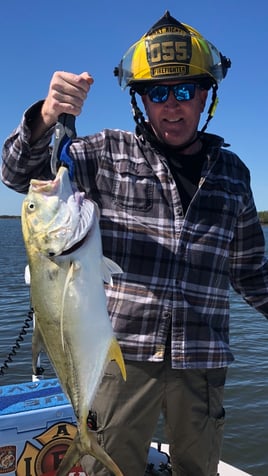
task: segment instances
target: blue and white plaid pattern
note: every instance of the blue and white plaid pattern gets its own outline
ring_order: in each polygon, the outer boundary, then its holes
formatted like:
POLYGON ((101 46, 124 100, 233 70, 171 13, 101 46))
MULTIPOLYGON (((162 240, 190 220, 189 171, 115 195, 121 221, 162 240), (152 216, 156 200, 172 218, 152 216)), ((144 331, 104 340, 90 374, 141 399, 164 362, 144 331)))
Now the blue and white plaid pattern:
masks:
MULTIPOLYGON (((207 156, 198 189, 184 217, 178 190, 165 158, 148 143, 131 133, 119 130, 105 130, 100 133, 75 140, 69 150, 75 164, 75 180, 79 188, 98 203, 101 212, 100 223, 103 241, 103 253, 121 266, 125 273, 114 277, 114 287, 107 287, 108 308, 116 335, 126 359, 157 361, 163 359, 168 336, 171 331, 171 348, 172 364, 174 368, 209 368, 226 366, 234 359, 229 346, 229 293, 230 283, 247 302, 268 317, 268 266, 264 254, 264 239, 252 196, 248 169, 235 154, 221 148, 223 141, 217 136, 205 134, 207 156)), ((31 178, 50 178, 50 154, 49 145, 53 131, 49 131, 30 148, 28 141, 30 134, 25 116, 21 124, 4 145, 2 175, 4 183, 20 192, 26 192, 31 178)))

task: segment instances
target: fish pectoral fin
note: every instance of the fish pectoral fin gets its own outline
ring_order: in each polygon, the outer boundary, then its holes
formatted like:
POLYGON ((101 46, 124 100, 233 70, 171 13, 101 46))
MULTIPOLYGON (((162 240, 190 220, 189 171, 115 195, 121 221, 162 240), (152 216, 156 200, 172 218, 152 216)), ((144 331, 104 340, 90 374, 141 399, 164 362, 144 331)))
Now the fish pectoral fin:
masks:
POLYGON ((125 365, 121 349, 115 337, 113 337, 111 342, 108 353, 108 360, 115 360, 120 368, 123 379, 126 380, 126 372, 125 365))
POLYGON ((112 275, 115 274, 121 274, 124 272, 123 271, 119 265, 109 258, 103 256, 101 273, 102 271, 102 277, 103 281, 111 285, 113 284, 112 279, 112 275))
POLYGON ((60 329, 61 337, 62 349, 64 350, 65 345, 64 338, 64 318, 65 304, 67 292, 71 282, 74 280, 75 270, 76 270, 76 266, 74 262, 71 262, 70 265, 65 281, 62 296, 61 306, 60 319, 60 329))

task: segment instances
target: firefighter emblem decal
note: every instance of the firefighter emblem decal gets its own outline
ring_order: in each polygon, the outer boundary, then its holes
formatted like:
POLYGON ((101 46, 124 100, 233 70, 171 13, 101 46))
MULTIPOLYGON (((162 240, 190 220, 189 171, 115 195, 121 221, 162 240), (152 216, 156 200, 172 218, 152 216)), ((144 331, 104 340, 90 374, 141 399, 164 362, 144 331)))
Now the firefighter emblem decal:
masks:
MULTIPOLYGON (((24 448, 17 462, 16 476, 51 476, 55 475, 60 463, 64 456, 76 433, 76 426, 66 422, 59 422, 33 438, 38 442, 38 446, 28 441, 26 441, 24 448)), ((82 466, 76 466, 69 472, 69 476, 86 476, 81 467, 82 466)))

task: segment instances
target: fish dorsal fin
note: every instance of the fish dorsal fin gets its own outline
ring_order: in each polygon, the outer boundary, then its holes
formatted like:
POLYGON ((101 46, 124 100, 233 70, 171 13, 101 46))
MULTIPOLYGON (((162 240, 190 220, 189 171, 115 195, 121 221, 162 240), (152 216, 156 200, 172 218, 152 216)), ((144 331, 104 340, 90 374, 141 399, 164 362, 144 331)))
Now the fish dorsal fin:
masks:
POLYGON ((103 281, 111 285, 113 284, 112 277, 113 274, 122 274, 123 272, 119 265, 117 265, 114 261, 107 257, 103 256, 102 264, 102 268, 101 273, 102 271, 102 277, 103 281))
POLYGON ((113 337, 111 341, 111 342, 108 353, 108 360, 115 360, 119 367, 120 368, 123 379, 126 380, 126 372, 125 365, 121 349, 115 337, 113 337))

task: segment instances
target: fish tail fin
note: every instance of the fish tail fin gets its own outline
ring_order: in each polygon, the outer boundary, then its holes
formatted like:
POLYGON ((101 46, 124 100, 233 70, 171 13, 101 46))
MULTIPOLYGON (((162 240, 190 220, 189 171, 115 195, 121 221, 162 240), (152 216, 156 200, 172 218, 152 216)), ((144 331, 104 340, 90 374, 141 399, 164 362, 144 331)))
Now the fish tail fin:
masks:
POLYGON ((66 476, 73 467, 80 461, 84 471, 88 474, 91 474, 87 468, 88 465, 92 463, 92 459, 89 463, 87 460, 88 455, 92 456, 98 460, 115 476, 124 476, 116 464, 112 459, 98 443, 95 434, 91 432, 86 428, 86 433, 80 435, 78 431, 75 437, 68 449, 59 467, 57 472, 57 476, 66 476))
POLYGON ((126 380, 126 372, 125 365, 121 349, 115 337, 113 337, 109 348, 108 355, 108 360, 115 360, 120 368, 123 379, 126 380))
POLYGON ((56 473, 56 476, 66 476, 72 468, 76 465, 80 458, 81 454, 79 450, 79 438, 78 431, 75 437, 69 447, 60 464, 56 473))

